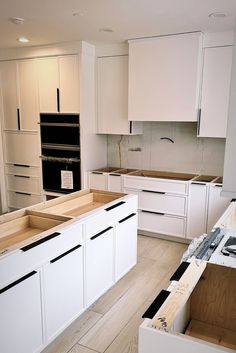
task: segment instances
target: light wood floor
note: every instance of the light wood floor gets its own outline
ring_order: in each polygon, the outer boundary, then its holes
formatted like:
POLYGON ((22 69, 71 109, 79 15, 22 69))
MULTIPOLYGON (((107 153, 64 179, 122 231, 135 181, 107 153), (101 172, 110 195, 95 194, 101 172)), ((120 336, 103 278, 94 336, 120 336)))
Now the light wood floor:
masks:
POLYGON ((169 283, 169 278, 178 266, 183 253, 187 247, 187 245, 145 236, 138 236, 138 264, 114 286, 98 300, 74 322, 54 341, 42 352, 45 353, 94 353, 98 352, 105 353, 138 353, 138 328, 142 321, 142 315, 146 309, 158 294, 161 289, 166 289, 169 283))

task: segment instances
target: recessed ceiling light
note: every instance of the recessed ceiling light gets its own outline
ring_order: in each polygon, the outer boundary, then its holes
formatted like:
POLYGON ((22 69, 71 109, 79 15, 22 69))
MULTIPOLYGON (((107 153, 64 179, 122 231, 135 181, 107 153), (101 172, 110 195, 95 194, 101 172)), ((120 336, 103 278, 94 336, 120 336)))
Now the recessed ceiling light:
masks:
POLYGON ((29 39, 25 37, 21 37, 17 39, 19 42, 24 43, 28 43, 29 41, 29 39))
POLYGON ((19 25, 23 24, 25 20, 23 18, 17 17, 11 17, 9 20, 14 24, 19 25))
POLYGON ((210 14, 207 16, 210 18, 216 19, 215 18, 219 19, 217 18, 224 18, 230 15, 226 12, 215 12, 210 14))
POLYGON ((99 31, 102 32, 106 32, 110 33, 115 32, 110 28, 100 28, 99 31))
POLYGON ((83 17, 84 15, 84 13, 79 11, 78 12, 74 12, 72 15, 72 16, 77 17, 83 17))

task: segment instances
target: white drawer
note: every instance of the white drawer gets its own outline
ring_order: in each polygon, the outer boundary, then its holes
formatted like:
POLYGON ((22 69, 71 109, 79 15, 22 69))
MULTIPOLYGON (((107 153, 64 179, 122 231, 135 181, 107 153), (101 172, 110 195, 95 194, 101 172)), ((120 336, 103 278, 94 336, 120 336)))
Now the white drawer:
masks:
POLYGON ((8 174, 7 177, 7 186, 8 190, 20 191, 30 193, 39 194, 41 193, 40 180, 39 178, 38 178, 16 174, 8 174))
POLYGON ((106 190, 107 188, 107 174, 105 174, 97 172, 90 172, 88 175, 88 184, 89 188, 100 190, 106 190))
POLYGON ((186 223, 185 218, 177 217, 149 212, 140 211, 138 217, 138 228, 141 230, 153 232, 163 234, 174 236, 183 237, 185 237, 185 233, 186 223))
POLYGON ((27 248, 23 247, 24 251, 19 249, 14 252, 1 257, 0 258, 0 265, 1 269, 0 274, 0 286, 2 287, 28 272, 35 269, 45 262, 50 260, 60 255, 74 246, 83 242, 82 226, 81 222, 79 222, 54 232, 52 228, 48 233, 48 236, 43 238, 48 240, 41 243, 36 242, 44 237, 40 233, 32 242, 32 247, 27 248))
POLYGON ((187 201, 185 196, 180 196, 170 195, 165 193, 161 193, 150 191, 145 191, 143 190, 139 192, 139 208, 141 209, 159 212, 177 215, 184 216, 185 216, 186 212, 186 205, 187 201))
POLYGON ((114 174, 108 174, 108 178, 107 182, 108 188, 109 191, 118 192, 122 192, 122 176, 118 174, 112 173, 114 174))
POLYGON ((31 167, 30 165, 16 164, 8 164, 6 165, 5 166, 5 170, 6 174, 16 174, 28 176, 40 177, 41 173, 40 168, 38 167, 31 167))
POLYGON ((167 180, 155 178, 142 177, 130 176, 124 176, 124 188, 133 188, 143 190, 147 190, 160 191, 179 194, 187 194, 188 190, 188 182, 167 180))
POLYGON ((106 205, 104 209, 97 213, 88 217, 85 222, 85 229, 86 239, 87 239, 103 230, 107 227, 112 225, 116 222, 124 218, 130 214, 137 211, 137 197, 133 196, 132 197, 124 198, 116 202, 112 202, 110 205, 106 205))
POLYGON ((14 208, 24 208, 29 206, 34 205, 43 201, 43 196, 39 195, 29 194, 31 193, 25 193, 14 191, 8 191, 8 206, 14 208))

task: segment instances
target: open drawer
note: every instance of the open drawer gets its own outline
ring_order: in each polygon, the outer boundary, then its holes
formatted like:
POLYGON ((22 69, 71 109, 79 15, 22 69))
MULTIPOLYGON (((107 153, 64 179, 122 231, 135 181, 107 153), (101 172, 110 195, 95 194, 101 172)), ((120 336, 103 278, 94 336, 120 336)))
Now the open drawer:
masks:
POLYGON ((140 328, 139 343, 139 353, 155 353, 159 351, 182 353, 208 353, 235 352, 236 348, 236 289, 235 285, 236 281, 236 269, 193 260, 191 264, 185 263, 182 264, 172 279, 175 280, 168 289, 167 291, 162 291, 149 308, 144 315, 146 318, 140 328), (185 267, 185 274, 179 276, 180 272, 184 270, 181 267, 185 267), (155 310, 156 305, 156 313, 151 314, 151 310, 155 310))

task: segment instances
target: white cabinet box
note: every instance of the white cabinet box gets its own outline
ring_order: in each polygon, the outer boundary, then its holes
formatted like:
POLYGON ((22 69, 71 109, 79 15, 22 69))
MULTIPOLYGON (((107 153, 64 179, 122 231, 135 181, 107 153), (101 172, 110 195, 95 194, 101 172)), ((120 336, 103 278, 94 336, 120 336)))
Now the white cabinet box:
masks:
POLYGON ((229 96, 233 50, 233 46, 226 46, 222 47, 205 48, 204 53, 203 76, 201 98, 201 113, 198 124, 198 136, 203 137, 207 137, 226 138, 226 131, 228 115, 229 96))
POLYGON ((128 116, 129 120, 138 121, 197 121, 197 114, 199 102, 199 88, 201 72, 201 62, 202 36, 200 32, 190 33, 132 40, 129 41, 129 65, 128 116))

